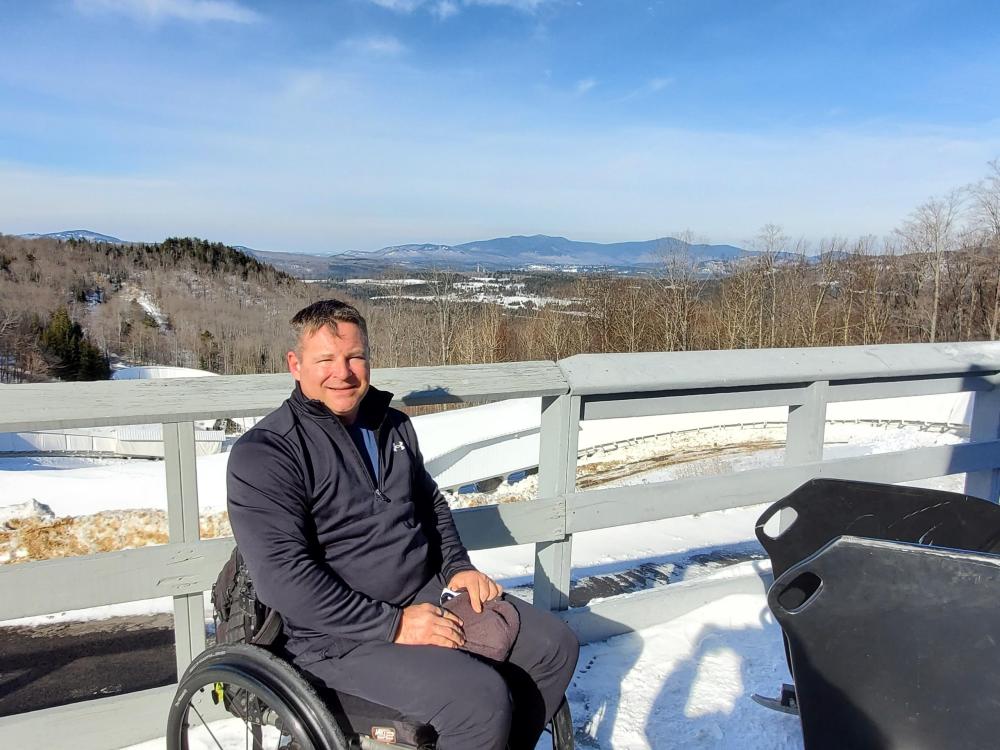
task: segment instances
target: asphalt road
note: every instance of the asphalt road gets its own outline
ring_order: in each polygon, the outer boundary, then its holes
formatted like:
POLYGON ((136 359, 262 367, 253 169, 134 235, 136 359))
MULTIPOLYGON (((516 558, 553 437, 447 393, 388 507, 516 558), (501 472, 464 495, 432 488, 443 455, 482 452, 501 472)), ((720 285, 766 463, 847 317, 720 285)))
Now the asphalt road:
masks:
POLYGON ((88 622, 66 623, 27 628, 21 627, 0 627, 0 716, 41 709, 89 699, 172 684, 176 679, 172 618, 168 613, 88 622))

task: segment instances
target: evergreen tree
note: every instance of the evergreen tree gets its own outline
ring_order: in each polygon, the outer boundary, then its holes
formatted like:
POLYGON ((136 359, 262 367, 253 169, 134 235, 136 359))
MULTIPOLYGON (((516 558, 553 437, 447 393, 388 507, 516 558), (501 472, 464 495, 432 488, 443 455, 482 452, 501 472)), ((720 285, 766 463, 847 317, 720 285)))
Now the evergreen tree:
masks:
POLYGON ((40 336, 40 345, 54 375, 65 381, 106 379, 111 375, 108 361, 101 351, 86 338, 80 325, 70 319, 67 309, 62 307, 55 311, 40 336))
POLYGON ((79 355, 78 380, 84 380, 88 381, 109 379, 110 375, 110 366, 107 358, 103 356, 100 350, 85 338, 80 343, 79 355))

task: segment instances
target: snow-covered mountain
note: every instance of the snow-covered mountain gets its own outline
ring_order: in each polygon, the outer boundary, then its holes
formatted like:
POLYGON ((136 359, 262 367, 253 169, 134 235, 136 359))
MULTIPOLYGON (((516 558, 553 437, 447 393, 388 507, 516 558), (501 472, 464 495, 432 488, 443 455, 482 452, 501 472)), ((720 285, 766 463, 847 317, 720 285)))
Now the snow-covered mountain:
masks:
POLYGON ((456 248, 477 255, 493 254, 515 259, 522 264, 535 264, 632 265, 661 262, 664 257, 680 253, 687 255, 694 262, 709 260, 730 260, 747 254, 745 250, 729 245, 691 244, 672 237, 663 237, 651 240, 611 243, 581 242, 558 236, 534 235, 530 236, 513 236, 460 244, 456 248))
POLYGON ((435 264, 449 266, 472 266, 483 263, 497 263, 503 265, 511 265, 511 258, 503 254, 455 246, 427 243, 422 244, 409 244, 385 247, 372 252, 351 251, 334 256, 339 260, 345 260, 351 258, 361 260, 379 260, 386 263, 407 265, 412 264, 435 264))
POLYGON ((332 256, 335 261, 365 261, 419 266, 442 265, 454 268, 482 266, 516 267, 544 265, 561 266, 577 265, 590 266, 631 266, 661 263, 665 257, 682 253, 696 263, 731 260, 751 253, 730 245, 690 244, 676 238, 666 237, 644 241, 613 243, 580 242, 563 237, 543 235, 523 236, 518 235, 470 242, 452 246, 431 243, 391 246, 370 252, 352 251, 332 256))
POLYGON ((126 244, 126 241, 115 237, 83 229, 65 230, 58 232, 42 234, 34 233, 23 234, 18 236, 22 238, 29 239, 51 238, 62 241, 75 240, 83 240, 87 241, 114 244, 126 244))

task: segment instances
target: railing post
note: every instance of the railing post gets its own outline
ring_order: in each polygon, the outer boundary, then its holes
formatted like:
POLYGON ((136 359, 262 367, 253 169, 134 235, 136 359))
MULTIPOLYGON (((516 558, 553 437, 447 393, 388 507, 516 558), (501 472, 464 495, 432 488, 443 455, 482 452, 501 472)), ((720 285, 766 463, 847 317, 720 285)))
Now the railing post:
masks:
MULTIPOLYGON (((987 379, 993 384, 992 390, 975 392, 972 396, 973 400, 970 428, 970 442, 996 440, 1000 434, 1000 380, 1000 376, 995 375, 987 379)), ((1000 470, 994 468, 977 472, 969 472, 966 476, 964 493, 994 502, 1000 501, 1000 470)))
MULTIPOLYGON (((786 431, 785 464, 792 465, 822 460, 825 435, 827 404, 826 396, 829 381, 817 381, 808 386, 802 403, 789 406, 786 431)), ((791 525, 793 518, 787 513, 783 511, 779 520, 779 532, 783 531, 791 525)))
MULTIPOLYGON (((579 396, 563 395, 556 397, 543 397, 540 434, 538 489, 538 497, 558 497, 575 490, 581 401, 579 396)), ((533 605, 550 610, 563 610, 568 608, 571 576, 572 536, 567 534, 560 541, 536 543, 533 596, 533 605)), ((565 529, 566 509, 564 504, 562 510, 565 529)))
MULTIPOLYGON (((167 495, 169 539, 171 543, 197 542, 200 538, 199 507, 197 487, 195 437, 193 421, 162 424, 167 495)), ((203 593, 199 592, 174 597, 174 620, 177 675, 179 679, 194 657, 205 649, 205 611, 203 593)))

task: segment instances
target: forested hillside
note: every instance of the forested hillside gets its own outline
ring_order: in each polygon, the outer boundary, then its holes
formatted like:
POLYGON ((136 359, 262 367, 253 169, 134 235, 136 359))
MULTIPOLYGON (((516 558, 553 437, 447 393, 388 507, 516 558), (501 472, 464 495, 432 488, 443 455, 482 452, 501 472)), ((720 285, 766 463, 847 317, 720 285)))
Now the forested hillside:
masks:
POLYGON ((108 373, 92 360, 118 356, 130 363, 152 363, 196 367, 230 374, 280 371, 283 367, 289 317, 312 297, 310 287, 242 253, 220 244, 196 239, 169 239, 159 244, 112 244, 0 236, 0 378, 6 382, 54 377, 65 379, 95 379, 108 373))

